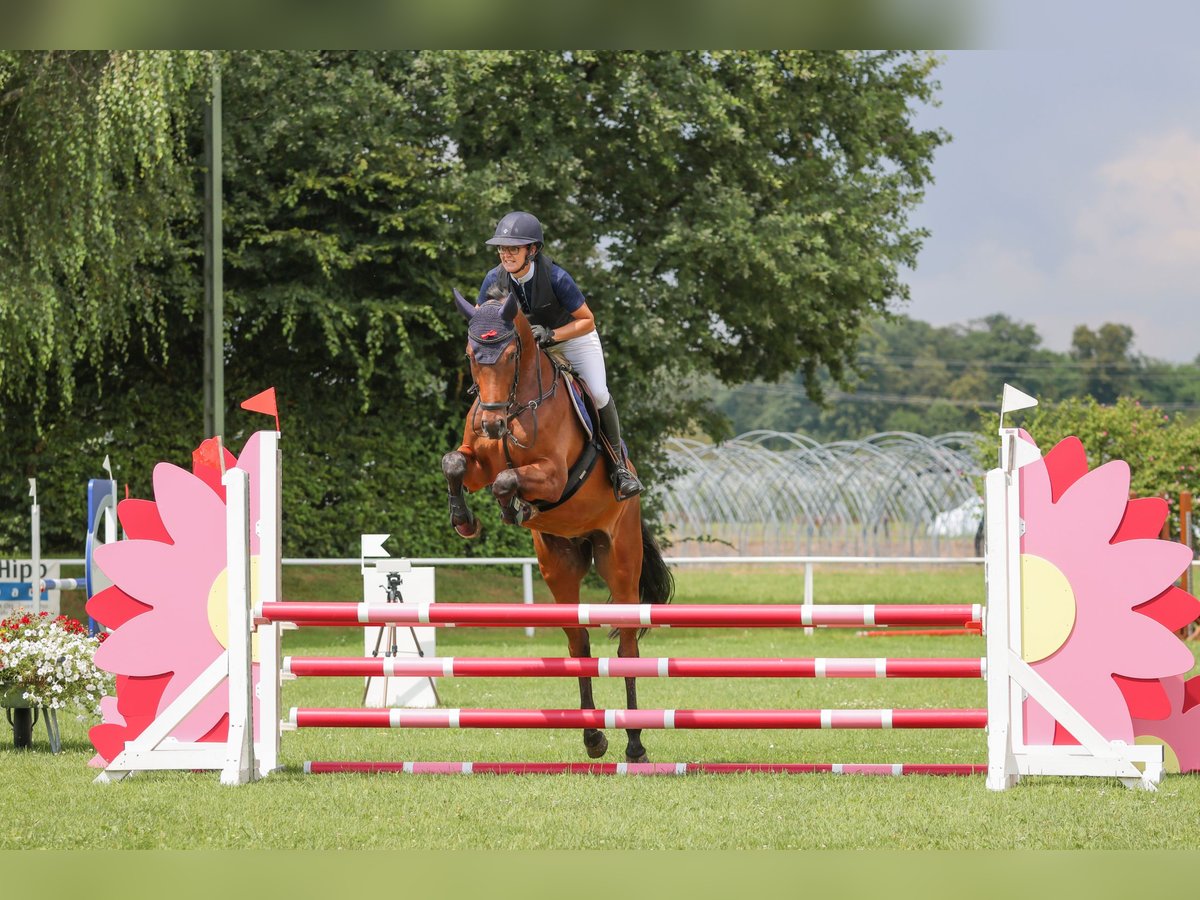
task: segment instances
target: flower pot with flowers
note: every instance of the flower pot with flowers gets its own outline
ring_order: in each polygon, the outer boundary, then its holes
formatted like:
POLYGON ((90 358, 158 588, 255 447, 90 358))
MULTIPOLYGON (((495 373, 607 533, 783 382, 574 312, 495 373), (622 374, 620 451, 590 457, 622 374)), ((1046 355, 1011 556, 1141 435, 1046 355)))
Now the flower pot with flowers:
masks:
POLYGON ((57 753, 61 745, 56 711, 73 707, 83 715, 98 716, 100 699, 111 691, 110 676, 98 669, 93 662, 94 653, 105 635, 91 636, 81 623, 65 616, 54 616, 45 612, 35 614, 19 611, 0 620, 0 701, 13 728, 15 748, 31 747, 33 727, 41 710, 52 751, 57 753))

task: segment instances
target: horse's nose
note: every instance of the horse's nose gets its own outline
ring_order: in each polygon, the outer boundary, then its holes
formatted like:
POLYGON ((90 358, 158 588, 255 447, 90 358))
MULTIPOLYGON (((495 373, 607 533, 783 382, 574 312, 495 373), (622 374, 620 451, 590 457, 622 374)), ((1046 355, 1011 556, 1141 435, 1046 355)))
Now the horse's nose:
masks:
POLYGON ((504 418, 500 416, 490 416, 484 418, 482 425, 484 431, 487 436, 492 439, 500 439, 507 431, 504 418))

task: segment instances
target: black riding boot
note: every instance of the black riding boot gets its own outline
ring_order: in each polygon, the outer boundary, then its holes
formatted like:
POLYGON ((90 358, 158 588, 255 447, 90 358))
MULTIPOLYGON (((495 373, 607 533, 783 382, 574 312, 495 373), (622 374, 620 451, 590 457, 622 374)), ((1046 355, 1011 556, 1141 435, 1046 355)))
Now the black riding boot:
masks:
POLYGON ((609 403, 598 411, 601 430, 612 451, 609 461, 610 475, 617 501, 626 500, 642 492, 643 486, 636 476, 628 469, 621 441, 619 421, 615 401, 610 398, 609 403))

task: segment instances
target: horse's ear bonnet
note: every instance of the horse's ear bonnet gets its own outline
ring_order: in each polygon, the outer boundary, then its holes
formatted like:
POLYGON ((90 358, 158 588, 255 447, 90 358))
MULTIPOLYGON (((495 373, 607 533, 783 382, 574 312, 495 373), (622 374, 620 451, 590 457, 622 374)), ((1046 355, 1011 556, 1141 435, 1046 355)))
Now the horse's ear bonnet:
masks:
POLYGON ((515 299, 511 294, 503 301, 490 300, 475 308, 469 319, 468 333, 475 361, 482 365, 494 364, 504 350, 514 339, 516 332, 513 322, 517 307, 515 299))

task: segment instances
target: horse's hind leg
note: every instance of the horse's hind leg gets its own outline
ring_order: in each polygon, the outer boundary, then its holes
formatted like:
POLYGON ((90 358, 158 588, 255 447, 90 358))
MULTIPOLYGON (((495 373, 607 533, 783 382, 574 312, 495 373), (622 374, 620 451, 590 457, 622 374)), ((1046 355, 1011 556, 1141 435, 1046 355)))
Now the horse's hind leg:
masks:
MULTIPOLYGON (((642 552, 640 511, 633 501, 626 501, 627 510, 618 521, 611 540, 606 536, 597 535, 594 546, 597 570, 610 589, 615 603, 636 603, 640 600, 638 586, 642 562, 642 552)), ((618 655, 623 658, 635 658, 639 656, 639 628, 623 628, 619 630, 619 644, 618 655)), ((649 759, 641 740, 641 729, 627 729, 626 762, 645 762, 649 759)), ((625 679, 628 710, 637 709, 636 679, 629 677, 625 679)))
MULTIPOLYGON (((584 546, 566 538, 534 532, 533 536, 541 574, 557 603, 578 603, 581 582, 590 564, 590 552, 584 546)), ((564 628, 568 643, 569 655, 573 658, 587 658, 591 656, 589 631, 585 628, 564 628)), ((607 751, 608 743, 603 731, 596 729, 583 729, 583 742, 590 758, 601 758, 607 751)), ((579 677, 580 709, 595 709, 591 677, 579 677)))
MULTIPOLYGON (((627 734, 626 762, 648 762, 648 756, 644 747, 641 742, 641 729, 628 729, 627 734)), ((637 629, 622 629, 620 638, 618 656, 623 657, 635 657, 639 656, 637 629)), ((631 677, 625 678, 627 701, 627 708, 631 710, 637 709, 637 702, 636 679, 631 677)))
POLYGON ((462 485, 468 469, 468 460, 465 454, 457 449, 444 455, 442 459, 442 469, 448 484, 450 520, 457 533, 465 539, 475 538, 479 534, 480 526, 467 504, 462 485))

